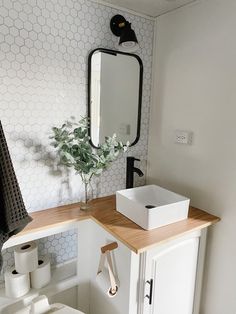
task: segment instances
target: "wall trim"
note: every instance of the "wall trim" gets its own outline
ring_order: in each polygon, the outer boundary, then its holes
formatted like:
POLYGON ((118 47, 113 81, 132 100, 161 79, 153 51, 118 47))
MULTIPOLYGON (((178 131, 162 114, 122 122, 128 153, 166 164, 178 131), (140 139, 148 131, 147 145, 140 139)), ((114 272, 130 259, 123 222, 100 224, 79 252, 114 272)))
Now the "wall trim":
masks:
POLYGON ((173 9, 171 9, 165 12, 160 14, 155 17, 154 16, 154 20, 159 20, 157 19, 164 15, 169 14, 175 13, 174 12, 182 9, 186 7, 188 7, 199 4, 201 0, 192 0, 191 2, 184 4, 181 5, 173 9))
POLYGON ((200 2, 200 0, 193 0, 190 2, 186 4, 179 5, 178 7, 171 9, 165 12, 153 17, 153 16, 148 15, 141 13, 138 12, 131 9, 126 8, 121 6, 115 5, 102 0, 90 0, 90 1, 106 6, 116 9, 121 10, 130 14, 131 14, 145 18, 149 20, 154 21, 163 15, 171 13, 184 7, 193 5, 200 2))
POLYGON ((152 61, 152 70, 151 83, 150 102, 149 114, 148 129, 148 141, 147 146, 148 150, 147 154, 146 177, 146 184, 148 184, 149 180, 149 169, 150 165, 149 161, 150 151, 150 139, 151 125, 151 121, 152 113, 154 106, 154 101, 158 101, 155 92, 155 87, 157 79, 156 77, 157 59, 157 43, 158 31, 157 26, 158 22, 158 18, 157 16, 154 20, 153 42, 152 61))
POLYGON ((129 9, 116 5, 114 5, 105 1, 101 0, 90 0, 90 1, 106 6, 119 10, 121 10, 130 14, 136 15, 137 16, 142 17, 149 20, 154 21, 155 21, 156 18, 155 17, 151 17, 151 16, 140 13, 133 10, 129 9))

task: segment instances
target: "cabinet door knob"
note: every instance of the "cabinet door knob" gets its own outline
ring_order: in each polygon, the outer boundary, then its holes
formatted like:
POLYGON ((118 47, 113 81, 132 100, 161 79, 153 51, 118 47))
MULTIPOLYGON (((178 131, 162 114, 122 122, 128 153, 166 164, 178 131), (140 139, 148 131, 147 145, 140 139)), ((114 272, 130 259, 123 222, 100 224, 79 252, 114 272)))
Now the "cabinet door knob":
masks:
POLYGON ((153 304, 152 303, 152 299, 153 289, 153 279, 151 279, 145 282, 148 283, 150 285, 149 296, 148 293, 145 297, 149 299, 149 305, 153 304))

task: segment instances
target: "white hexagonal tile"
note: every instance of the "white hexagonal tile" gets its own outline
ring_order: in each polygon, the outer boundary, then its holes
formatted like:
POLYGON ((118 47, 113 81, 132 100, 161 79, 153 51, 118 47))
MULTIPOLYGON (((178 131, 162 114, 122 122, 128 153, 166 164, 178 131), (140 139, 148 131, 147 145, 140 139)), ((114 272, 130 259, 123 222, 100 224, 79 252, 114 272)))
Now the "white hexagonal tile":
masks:
MULTIPOLYGON (((72 115, 78 117, 86 112, 87 56, 89 51, 100 46, 116 48, 117 38, 111 34, 109 27, 109 20, 112 15, 123 14, 131 21, 135 29, 140 45, 138 52, 144 63, 143 113, 141 138, 138 144, 130 149, 130 153, 145 160, 147 152, 147 135, 149 114, 153 22, 147 19, 139 17, 86 0, 68 0, 46 1, 42 0, 20 1, 13 1, 3 0, 1 4, 0 17, 0 95, 1 99, 0 110, 1 118, 6 134, 13 161, 27 208, 35 210, 77 201, 83 197, 83 189, 80 181, 73 171, 67 171, 63 168, 58 167, 54 158, 55 154, 50 145, 49 134, 52 126, 61 124, 64 120, 72 115), (40 147, 39 151, 35 151, 35 147, 40 147)), ((77 235, 74 230, 72 233, 67 233, 39 240, 39 246, 40 254, 50 254, 53 263, 61 262, 76 257, 77 235)), ((100 195, 110 194, 124 187, 125 165, 125 157, 121 157, 101 176, 98 189, 100 195)), ((4 253, 4 266, 13 263, 13 250, 4 253)), ((144 178, 138 179, 137 184, 143 183, 144 178)))

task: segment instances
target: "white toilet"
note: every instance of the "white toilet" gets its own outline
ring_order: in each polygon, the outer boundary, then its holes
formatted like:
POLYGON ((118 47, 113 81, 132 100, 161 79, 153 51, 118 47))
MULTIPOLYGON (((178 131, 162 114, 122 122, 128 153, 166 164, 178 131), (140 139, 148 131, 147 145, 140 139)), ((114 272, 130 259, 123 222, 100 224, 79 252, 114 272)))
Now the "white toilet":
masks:
POLYGON ((50 305, 46 296, 42 295, 32 300, 32 301, 29 305, 20 308, 10 313, 15 314, 51 314, 49 313, 58 314, 86 314, 78 310, 76 310, 63 304, 58 303, 50 305))

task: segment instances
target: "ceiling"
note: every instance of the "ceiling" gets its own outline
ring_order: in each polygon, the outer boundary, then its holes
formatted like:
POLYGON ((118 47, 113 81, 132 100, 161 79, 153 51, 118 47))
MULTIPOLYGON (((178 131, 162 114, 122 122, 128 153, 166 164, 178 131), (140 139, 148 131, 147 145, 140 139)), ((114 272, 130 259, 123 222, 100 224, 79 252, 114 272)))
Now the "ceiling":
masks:
POLYGON ((128 9, 135 11, 139 13, 147 15, 153 17, 155 17, 165 13, 173 10, 182 6, 190 3, 195 1, 197 0, 106 0, 103 2, 109 3, 115 6, 119 6, 128 9))

